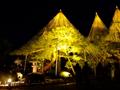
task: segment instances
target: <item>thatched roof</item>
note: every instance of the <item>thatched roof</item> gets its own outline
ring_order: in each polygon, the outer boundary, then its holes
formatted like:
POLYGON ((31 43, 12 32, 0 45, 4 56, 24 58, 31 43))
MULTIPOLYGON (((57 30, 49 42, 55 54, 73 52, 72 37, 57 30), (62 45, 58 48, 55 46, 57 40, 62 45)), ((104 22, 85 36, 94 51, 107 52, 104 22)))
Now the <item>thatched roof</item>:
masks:
POLYGON ((97 13, 97 11, 92 25, 91 28, 90 32, 88 36, 88 40, 95 43, 97 42, 101 42, 99 41, 102 40, 105 35, 106 35, 108 31, 107 28, 97 13))
POLYGON ((60 12, 45 26, 42 30, 29 41, 19 49, 12 52, 11 54, 14 55, 26 55, 31 54, 37 52, 45 52, 44 54, 48 52, 49 50, 49 53, 53 53, 55 50, 56 49, 63 48, 67 48, 74 43, 81 42, 81 44, 83 44, 84 38, 80 33, 70 22, 66 17, 60 9, 60 12))
POLYGON ((109 29, 109 33, 106 37, 105 40, 111 42, 120 42, 120 11, 118 7, 117 7, 114 14, 111 25, 109 29))

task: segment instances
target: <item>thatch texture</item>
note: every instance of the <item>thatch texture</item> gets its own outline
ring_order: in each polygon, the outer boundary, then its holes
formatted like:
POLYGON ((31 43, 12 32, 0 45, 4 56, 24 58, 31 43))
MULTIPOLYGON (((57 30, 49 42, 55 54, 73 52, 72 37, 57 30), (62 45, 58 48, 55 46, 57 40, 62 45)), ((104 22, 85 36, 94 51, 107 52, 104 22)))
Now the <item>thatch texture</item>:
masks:
POLYGON ((58 50, 65 52, 67 52, 68 48, 75 45, 73 44, 76 43, 77 45, 78 41, 81 45, 84 45, 85 40, 84 39, 84 38, 79 32, 70 22, 64 15, 61 10, 42 30, 40 30, 40 32, 28 42, 19 49, 14 51, 13 53, 12 51, 12 54, 17 55, 28 55, 34 53, 39 52, 39 53, 42 59, 43 58, 50 59, 52 55, 52 53, 54 53, 58 50))
POLYGON ((111 25, 109 29, 109 33, 105 39, 105 41, 114 42, 120 42, 120 12, 119 8, 116 8, 112 21, 111 25))
POLYGON ((93 23, 91 27, 90 34, 89 32, 88 39, 89 41, 95 44, 100 43, 101 40, 103 40, 103 38, 107 35, 108 31, 107 27, 105 25, 101 19, 100 18, 98 14, 96 13, 93 23))

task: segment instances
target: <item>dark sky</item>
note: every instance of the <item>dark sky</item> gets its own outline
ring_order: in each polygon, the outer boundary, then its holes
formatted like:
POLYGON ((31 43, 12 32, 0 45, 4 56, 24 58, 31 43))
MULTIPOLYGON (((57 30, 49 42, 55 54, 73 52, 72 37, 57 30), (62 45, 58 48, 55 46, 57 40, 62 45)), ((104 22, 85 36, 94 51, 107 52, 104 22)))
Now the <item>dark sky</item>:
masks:
POLYGON ((38 1, 40 2, 21 2, 16 0, 16 3, 14 0, 13 2, 10 0, 9 2, 5 1, 5 2, 0 3, 0 38, 5 39, 6 39, 11 43, 13 44, 14 48, 20 47, 22 45, 32 37, 38 32, 56 15, 60 8, 61 8, 63 12, 75 27, 78 28, 83 35, 87 36, 89 32, 90 28, 94 18, 95 12, 97 11, 99 15, 106 25, 108 27, 109 27, 112 17, 114 13, 115 7, 117 4, 120 8, 120 0, 44 0, 44 2, 41 0, 38 1))

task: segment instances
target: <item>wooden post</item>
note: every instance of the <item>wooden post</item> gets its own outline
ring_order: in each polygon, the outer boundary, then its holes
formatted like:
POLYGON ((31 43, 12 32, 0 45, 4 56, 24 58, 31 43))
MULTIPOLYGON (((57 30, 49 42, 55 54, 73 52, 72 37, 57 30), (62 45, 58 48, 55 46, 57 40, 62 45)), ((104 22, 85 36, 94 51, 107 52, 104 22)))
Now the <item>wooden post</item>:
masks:
POLYGON ((84 57, 85 63, 87 61, 86 58, 86 53, 84 49, 84 57))
POLYGON ((61 67, 60 62, 61 64, 59 57, 59 50, 57 50, 57 54, 56 65, 55 71, 55 75, 58 76, 58 74, 59 74, 61 70, 61 67))
POLYGON ((26 69, 27 57, 27 55, 25 55, 25 59, 24 70, 24 74, 26 70, 26 69))
POLYGON ((56 63, 55 67, 56 65, 55 70, 55 74, 57 77, 57 61, 56 59, 56 63))
POLYGON ((44 59, 42 62, 42 73, 44 73, 44 68, 43 70, 44 66, 44 59))

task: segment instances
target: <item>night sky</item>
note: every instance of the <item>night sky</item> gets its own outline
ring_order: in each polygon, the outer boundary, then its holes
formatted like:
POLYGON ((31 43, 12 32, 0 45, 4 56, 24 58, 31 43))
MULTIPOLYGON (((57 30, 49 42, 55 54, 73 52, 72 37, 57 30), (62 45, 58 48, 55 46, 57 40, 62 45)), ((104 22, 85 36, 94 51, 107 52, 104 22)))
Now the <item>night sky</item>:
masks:
POLYGON ((80 30, 81 33, 85 36, 87 36, 91 27, 94 17, 96 11, 97 11, 99 15, 108 28, 110 24, 113 16, 116 5, 118 5, 120 9, 120 0, 70 0, 44 0, 44 2, 41 0, 39 0, 39 4, 38 2, 22 2, 16 1, 18 2, 13 1, 13 2, 10 0, 9 2, 5 1, 5 2, 0 3, 0 40, 6 40, 10 43, 12 44, 12 48, 17 48, 21 46, 29 40, 43 28, 54 16, 58 13, 59 9, 63 9, 62 10, 65 15, 76 28, 80 30))

